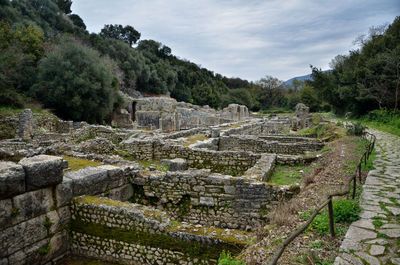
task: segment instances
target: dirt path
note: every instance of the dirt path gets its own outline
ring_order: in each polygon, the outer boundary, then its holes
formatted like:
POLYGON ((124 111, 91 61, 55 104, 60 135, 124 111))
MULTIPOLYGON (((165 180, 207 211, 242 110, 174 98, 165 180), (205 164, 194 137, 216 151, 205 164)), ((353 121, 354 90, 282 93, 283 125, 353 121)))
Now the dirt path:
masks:
POLYGON ((386 264, 400 264, 400 160, 400 137, 379 131, 372 130, 370 131, 377 136, 377 144, 376 149, 378 153, 374 164, 375 170, 370 171, 365 182, 361 200, 361 206, 363 210, 361 213, 361 219, 351 224, 351 225, 340 248, 342 253, 336 259, 334 265, 340 265, 349 264, 358 265, 369 264, 373 265, 386 264))

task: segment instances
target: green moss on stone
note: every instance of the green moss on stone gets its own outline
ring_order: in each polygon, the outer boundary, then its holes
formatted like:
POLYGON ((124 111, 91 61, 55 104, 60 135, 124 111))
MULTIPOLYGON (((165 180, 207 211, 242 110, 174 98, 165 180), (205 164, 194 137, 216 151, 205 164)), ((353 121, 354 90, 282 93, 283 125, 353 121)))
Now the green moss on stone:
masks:
POLYGON ((101 163, 99 162, 86 159, 77 158, 69 156, 63 156, 63 159, 67 161, 68 161, 69 169, 68 171, 76 171, 85 168, 89 166, 96 167, 101 165, 101 163))
POLYGON ((79 219, 71 220, 71 226, 72 230, 81 233, 108 239, 112 239, 118 241, 152 247, 156 248, 167 249, 184 253, 192 258, 202 259, 206 260, 213 259, 218 259, 219 253, 224 250, 228 250, 232 253, 237 253, 241 250, 236 245, 230 244, 204 244, 194 241, 186 241, 163 234, 157 234, 149 233, 132 229, 128 231, 120 228, 110 228, 104 225, 93 223, 86 223, 79 219))

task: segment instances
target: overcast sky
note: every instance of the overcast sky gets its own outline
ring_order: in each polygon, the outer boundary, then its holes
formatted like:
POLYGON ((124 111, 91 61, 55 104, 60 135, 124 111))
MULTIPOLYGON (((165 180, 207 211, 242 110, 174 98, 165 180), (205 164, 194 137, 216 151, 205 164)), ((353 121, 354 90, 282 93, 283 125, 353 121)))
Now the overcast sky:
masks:
POLYGON ((351 49, 357 48, 352 43, 357 36, 367 33, 370 27, 393 22, 396 15, 400 15, 400 0, 394 0, 114 0, 73 0, 72 11, 82 17, 89 31, 98 33, 105 24, 114 24, 131 25, 142 34, 141 39, 153 39, 170 47, 174 55, 191 61, 217 73, 230 77, 237 77, 255 81, 266 75, 271 75, 283 80, 310 73, 309 64, 325 69, 329 69, 328 63, 338 54, 346 54, 351 49))

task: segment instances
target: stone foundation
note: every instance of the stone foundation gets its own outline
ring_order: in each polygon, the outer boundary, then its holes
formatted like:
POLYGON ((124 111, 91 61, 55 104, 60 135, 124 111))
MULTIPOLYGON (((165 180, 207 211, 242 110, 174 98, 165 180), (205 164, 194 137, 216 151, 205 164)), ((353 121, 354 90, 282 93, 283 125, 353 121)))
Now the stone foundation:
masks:
POLYGON ((136 204, 118 202, 103 198, 85 196, 73 200, 71 229, 72 233, 72 252, 76 254, 114 262, 123 262, 127 264, 216 264, 220 252, 224 250, 236 253, 250 241, 250 234, 240 231, 216 229, 217 228, 190 225, 171 220, 167 214, 159 210, 136 204))

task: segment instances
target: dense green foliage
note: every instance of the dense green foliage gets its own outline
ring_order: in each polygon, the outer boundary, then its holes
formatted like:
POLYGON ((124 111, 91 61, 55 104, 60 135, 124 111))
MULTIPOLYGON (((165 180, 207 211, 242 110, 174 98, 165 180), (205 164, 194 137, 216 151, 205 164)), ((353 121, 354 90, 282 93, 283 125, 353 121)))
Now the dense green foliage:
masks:
POLYGON ((0 105, 6 106, 21 107, 23 104, 23 94, 35 83, 36 79, 35 75, 37 62, 44 55, 43 44, 43 35, 41 31, 32 26, 23 26, 18 29, 12 29, 8 23, 0 22, 0 105))
POLYGON ((352 123, 346 126, 347 130, 347 135, 361 136, 365 134, 366 132, 366 127, 360 123, 356 122, 357 123, 352 123))
POLYGON ((94 50, 79 44, 74 39, 62 39, 58 45, 54 47, 54 51, 50 52, 47 56, 40 61, 38 69, 38 82, 32 89, 47 107, 55 109, 56 113, 60 116, 66 119, 79 120, 85 120, 91 122, 101 122, 107 118, 112 112, 114 104, 118 102, 117 86, 118 82, 111 72, 111 65, 107 60, 100 58, 99 53, 94 50))
MULTIPOLYGON (((358 202, 354 200, 348 200, 342 199, 333 202, 333 206, 334 220, 335 223, 350 223, 359 219, 360 219, 359 214, 361 210, 358 202)), ((329 231, 329 216, 326 209, 325 211, 321 212, 316 216, 311 225, 309 229, 313 230, 314 229, 321 235, 326 235, 329 231)), ((304 216, 305 220, 309 214, 311 217, 311 212, 304 216)))
POLYGON ((337 55, 331 64, 332 71, 324 72, 314 67, 312 69, 312 73, 313 81, 307 83, 312 86, 320 105, 324 102, 329 104, 334 112, 341 114, 350 112, 355 116, 363 115, 375 109, 385 109, 397 111, 399 106, 400 66, 400 17, 397 17, 389 27, 372 28, 368 37, 360 39, 361 49, 352 51, 347 55, 337 55))
MULTIPOLYGON (((55 107, 58 113, 66 117, 98 122, 109 115, 111 102, 115 100, 115 87, 127 94, 134 95, 139 91, 145 95, 168 94, 179 101, 183 101, 201 105, 208 105, 215 108, 222 108, 231 103, 245 104, 253 111, 277 109, 293 110, 297 103, 302 102, 309 106, 311 111, 334 111, 341 114, 350 112, 356 115, 361 115, 375 109, 397 110, 399 100, 400 68, 399 17, 386 29, 373 31, 368 38, 362 39, 360 48, 346 56, 337 56, 332 63, 333 71, 325 72, 313 67, 312 72, 313 81, 305 82, 294 81, 291 86, 285 87, 282 81, 268 75, 255 83, 237 78, 229 78, 213 72, 187 60, 173 55, 171 48, 154 40, 140 40, 141 33, 129 25, 107 24, 99 34, 87 32, 85 22, 76 14, 71 14, 72 0, 0 0, 0 96, 0 105, 22 107, 26 96, 40 87, 44 89, 50 80, 43 80, 45 63, 38 64, 40 60, 49 61, 46 57, 54 57, 66 35, 75 39, 76 52, 90 48, 97 51, 98 63, 104 64, 104 69, 111 69, 112 76, 107 75, 106 80, 113 80, 113 89, 108 91, 104 101, 93 101, 96 109, 103 109, 97 117, 90 117, 82 113, 66 113, 71 111, 82 112, 83 109, 66 108, 54 104, 58 99, 45 100, 46 96, 39 97, 46 105, 55 107)), ((84 65, 83 58, 73 57, 77 60, 68 68, 69 73, 78 73, 77 65, 84 65)), ((73 88, 71 98, 82 96, 81 91, 73 88)), ((63 84, 68 88, 82 81, 75 80, 70 84, 63 84)), ((102 87, 110 81, 98 83, 102 87)), ((61 87, 60 81, 52 80, 61 87)), ((72 80, 65 78, 64 83, 72 80)), ((101 96, 94 91, 95 97, 101 96)), ((53 96, 63 95, 46 93, 53 96)), ((85 102, 86 98, 79 101, 85 102)), ((56 68, 61 71, 61 67, 56 68)))

